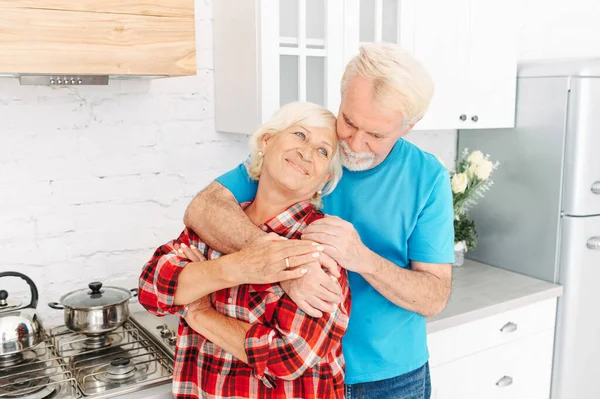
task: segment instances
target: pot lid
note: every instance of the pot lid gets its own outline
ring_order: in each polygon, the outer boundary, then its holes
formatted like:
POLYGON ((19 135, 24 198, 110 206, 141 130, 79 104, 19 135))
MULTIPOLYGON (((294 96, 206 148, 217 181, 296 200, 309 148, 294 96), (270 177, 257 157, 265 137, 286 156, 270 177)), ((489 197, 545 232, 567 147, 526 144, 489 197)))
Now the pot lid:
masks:
POLYGON ((122 303, 132 297, 132 293, 128 290, 123 288, 106 286, 104 288, 101 282, 93 282, 88 285, 89 289, 83 289, 71 292, 65 295, 61 298, 62 305, 73 308, 81 308, 85 309, 116 305, 122 303))

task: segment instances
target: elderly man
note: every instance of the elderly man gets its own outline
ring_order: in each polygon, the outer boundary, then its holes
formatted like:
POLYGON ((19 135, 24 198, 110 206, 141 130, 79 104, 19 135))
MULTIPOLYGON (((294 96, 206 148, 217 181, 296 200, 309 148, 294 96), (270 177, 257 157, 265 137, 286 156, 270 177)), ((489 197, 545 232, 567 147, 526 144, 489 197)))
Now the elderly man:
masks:
MULTIPOLYGON (((438 314, 444 307, 451 291, 451 264, 453 260, 453 221, 452 198, 448 173, 436 158, 402 139, 425 114, 433 93, 433 85, 426 69, 408 53, 393 45, 376 44, 362 47, 359 55, 350 61, 343 76, 341 89, 342 99, 337 122, 337 134, 341 141, 344 174, 336 190, 324 200, 324 210, 329 216, 310 225, 301 238, 323 244, 327 255, 348 271, 353 302, 349 326, 342 342, 346 363, 346 398, 430 398, 430 383, 426 337, 426 318, 438 314)), ((226 252, 236 251, 264 233, 249 220, 237 203, 254 198, 257 186, 249 181, 245 166, 241 165, 215 181, 195 198, 186 211, 185 225, 198 232, 210 232, 211 236, 202 237, 209 245, 226 252)), ((308 314, 317 318, 332 309, 338 298, 339 289, 320 267, 312 267, 303 278, 282 283, 285 292, 308 314)))

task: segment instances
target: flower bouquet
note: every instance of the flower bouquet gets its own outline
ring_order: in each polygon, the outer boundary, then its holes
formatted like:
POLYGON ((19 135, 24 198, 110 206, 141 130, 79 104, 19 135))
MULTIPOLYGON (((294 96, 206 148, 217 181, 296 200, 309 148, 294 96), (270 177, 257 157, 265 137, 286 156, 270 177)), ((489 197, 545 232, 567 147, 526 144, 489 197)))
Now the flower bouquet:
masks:
POLYGON ((498 168, 499 163, 490 161, 488 154, 484 155, 481 151, 476 150, 471 153, 465 148, 457 165, 456 171, 450 174, 453 196, 455 243, 455 266, 461 266, 464 260, 464 255, 467 251, 475 248, 477 244, 477 235, 474 221, 468 218, 468 211, 477 203, 479 199, 484 197, 484 193, 489 190, 493 183, 490 177, 493 171, 498 168))

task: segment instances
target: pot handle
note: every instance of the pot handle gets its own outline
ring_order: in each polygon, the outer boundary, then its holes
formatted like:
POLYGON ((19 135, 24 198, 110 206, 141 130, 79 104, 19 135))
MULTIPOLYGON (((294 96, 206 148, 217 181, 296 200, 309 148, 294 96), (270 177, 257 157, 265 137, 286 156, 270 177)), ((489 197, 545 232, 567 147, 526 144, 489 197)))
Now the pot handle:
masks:
POLYGON ((31 299, 30 304, 19 309, 27 308, 30 307, 34 309, 37 307, 38 301, 38 290, 34 282, 27 276, 23 274, 18 272, 14 272, 10 271, 11 272, 6 272, 0 273, 0 277, 18 277, 26 281, 30 288, 31 295, 31 299))
POLYGON ((130 289, 131 293, 132 293, 132 297, 137 297, 139 293, 139 289, 137 288, 133 288, 135 289, 130 289))
POLYGON ((47 304, 49 307, 58 310, 63 310, 64 308, 65 307, 56 302, 51 302, 47 304))

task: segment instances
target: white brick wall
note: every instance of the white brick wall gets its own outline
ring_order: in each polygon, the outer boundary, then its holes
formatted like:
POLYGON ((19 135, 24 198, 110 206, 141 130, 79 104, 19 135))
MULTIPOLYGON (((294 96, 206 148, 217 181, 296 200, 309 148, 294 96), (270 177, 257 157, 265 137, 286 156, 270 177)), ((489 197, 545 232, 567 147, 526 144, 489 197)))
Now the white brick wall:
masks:
MULTIPOLYGON (((212 68, 212 13, 210 0, 196 0, 197 28, 198 76, 182 78, 112 81, 108 87, 61 88, 20 86, 15 79, 0 78, 0 224, 0 270, 18 270, 34 278, 41 292, 40 313, 50 325, 63 316, 45 307, 48 301, 58 300, 61 295, 95 280, 126 287, 134 287, 141 267, 156 246, 180 232, 183 212, 193 195, 219 174, 242 160, 247 152, 246 137, 215 133, 212 68)), ((592 10, 595 0, 573 0, 569 12, 563 13, 558 1, 527 0, 523 15, 531 22, 523 24, 519 58, 542 58, 546 56, 570 56, 600 53, 599 30, 595 23, 600 16, 592 10)), ((408 139, 452 165, 455 155, 456 131, 413 132, 408 139)), ((5 281, 0 286, 14 291, 23 291, 24 285, 5 281)))
MULTIPOLYGON (((246 137, 214 133, 212 49, 212 9, 210 1, 196 0, 198 63, 198 76, 153 80, 133 80, 111 81, 110 86, 67 88, 20 86, 16 79, 0 78, 0 221, 0 269, 21 271, 35 280, 41 293, 40 312, 49 325, 62 319, 62 313, 48 308, 46 302, 58 300, 61 295, 95 280, 130 288, 136 287, 140 269, 156 247, 181 232, 183 211, 193 196, 216 176, 238 163, 247 153, 246 137)), ((24 291, 25 285, 21 281, 4 279, 0 287, 15 292, 24 291)))

